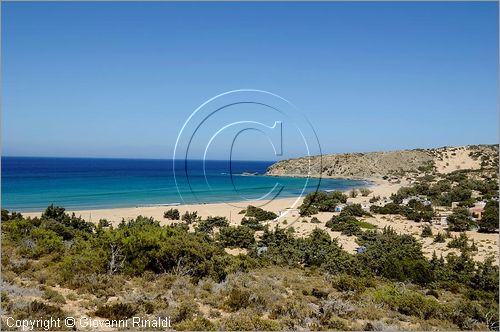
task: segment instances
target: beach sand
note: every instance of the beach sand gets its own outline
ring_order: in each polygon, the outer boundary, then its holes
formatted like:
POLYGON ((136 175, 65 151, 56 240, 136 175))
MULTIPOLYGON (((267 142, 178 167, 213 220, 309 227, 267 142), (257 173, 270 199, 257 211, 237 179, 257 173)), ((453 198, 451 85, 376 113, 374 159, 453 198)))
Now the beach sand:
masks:
MULTIPOLYGON (((281 216, 278 220, 266 222, 272 227, 278 226, 283 227, 293 227, 296 236, 303 237, 309 235, 316 227, 325 230, 348 252, 353 253, 357 245, 355 236, 346 236, 331 230, 325 226, 326 222, 338 213, 322 212, 315 215, 321 223, 310 223, 311 217, 305 218, 300 217, 297 208, 302 202, 304 198, 282 198, 268 201, 242 201, 230 203, 190 204, 176 206, 172 207, 166 206, 136 207, 66 211, 81 217, 87 221, 96 223, 101 219, 106 219, 116 226, 123 219, 127 221, 135 218, 140 215, 147 217, 152 217, 163 225, 179 222, 168 220, 163 217, 164 212, 172 208, 178 209, 181 215, 187 211, 197 211, 198 215, 203 218, 210 216, 224 216, 229 220, 231 225, 239 225, 244 215, 238 213, 249 205, 259 206, 266 210, 274 212, 281 216)), ((420 238, 423 223, 417 223, 398 215, 375 215, 372 217, 364 218, 364 220, 381 228, 389 225, 398 233, 414 235, 422 245, 424 254, 430 258, 435 250, 436 255, 446 257, 450 252, 458 253, 457 249, 451 249, 446 246, 450 239, 446 239, 446 243, 433 243, 431 238, 420 238)), ((497 265, 498 257, 499 234, 487 234, 471 231, 466 233, 470 240, 474 240, 479 249, 474 255, 475 260, 482 261, 488 256, 493 256, 497 265)), ((406 185, 405 181, 398 183, 392 183, 379 179, 370 179, 373 185, 368 188, 373 192, 365 197, 359 195, 355 198, 348 198, 349 202, 362 204, 367 203, 372 196, 388 197, 402 186, 406 185)), ((432 225, 433 235, 446 230, 439 225, 432 225)), ((42 212, 29 212, 22 215, 33 217, 40 216, 42 212)), ((239 254, 239 250, 228 250, 232 254, 239 254)), ((458 236, 460 234, 452 232, 452 235, 458 236)))

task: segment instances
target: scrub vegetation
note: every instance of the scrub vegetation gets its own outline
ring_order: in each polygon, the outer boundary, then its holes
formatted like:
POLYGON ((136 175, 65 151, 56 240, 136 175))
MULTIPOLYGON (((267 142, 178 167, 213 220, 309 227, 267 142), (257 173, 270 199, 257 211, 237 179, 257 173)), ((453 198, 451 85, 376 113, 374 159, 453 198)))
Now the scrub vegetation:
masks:
MULTIPOLYGON (((361 254, 349 254, 325 231, 317 228, 307 237, 295 237, 292 229, 265 226, 258 237, 255 232, 260 219, 272 217, 260 211, 245 212, 251 222, 239 227, 230 226, 224 217, 211 217, 201 220, 194 214, 170 226, 164 226, 152 218, 139 217, 114 227, 109 223, 91 224, 57 206, 49 206, 40 218, 26 218, 19 214, 2 210, 2 275, 5 286, 2 292, 2 303, 5 313, 20 319, 84 314, 93 317, 121 319, 135 315, 152 318, 170 317, 175 330, 274 330, 307 329, 374 330, 394 328, 407 329, 498 329, 498 268, 489 260, 479 263, 472 261, 467 241, 460 237, 453 240, 453 245, 460 249, 460 254, 425 259, 418 241, 411 235, 398 234, 390 228, 374 231, 356 219, 368 213, 356 206, 345 210, 331 222, 331 227, 343 227, 367 250, 361 254), (230 255, 224 250, 229 247, 246 249, 246 254, 230 255)), ((325 196, 329 202, 313 204, 319 209, 330 209, 330 203, 344 199, 330 194, 325 196)))

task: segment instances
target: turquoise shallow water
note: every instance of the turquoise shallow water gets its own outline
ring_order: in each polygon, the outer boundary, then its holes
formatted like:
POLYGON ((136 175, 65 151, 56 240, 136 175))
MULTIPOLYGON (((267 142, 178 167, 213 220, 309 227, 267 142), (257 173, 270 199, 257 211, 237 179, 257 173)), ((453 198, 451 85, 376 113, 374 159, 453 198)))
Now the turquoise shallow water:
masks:
POLYGON ((52 203, 72 209, 111 208, 162 204, 227 202, 257 199, 261 197, 265 199, 291 197, 316 190, 318 186, 322 190, 346 190, 367 185, 366 181, 331 179, 310 179, 283 177, 271 177, 262 175, 273 162, 257 161, 206 161, 205 165, 200 161, 175 162, 175 174, 172 160, 104 159, 78 158, 2 157, 2 173, 1 198, 2 208, 18 211, 40 211, 52 203), (242 176, 242 172, 255 172, 261 175, 251 176, 242 176))

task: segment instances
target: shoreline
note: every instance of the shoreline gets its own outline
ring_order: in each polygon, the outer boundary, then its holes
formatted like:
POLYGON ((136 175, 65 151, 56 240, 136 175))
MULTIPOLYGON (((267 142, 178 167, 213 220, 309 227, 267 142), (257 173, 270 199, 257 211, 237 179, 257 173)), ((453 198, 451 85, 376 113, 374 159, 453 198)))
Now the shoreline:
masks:
MULTIPOLYGON (((231 226, 236 226, 240 225, 243 215, 239 213, 249 205, 253 205, 275 213, 279 216, 278 220, 263 222, 272 227, 278 226, 283 227, 293 227, 297 237, 307 237, 316 227, 325 230, 331 237, 336 239, 345 251, 353 253, 358 245, 355 237, 347 236, 332 230, 325 226, 328 220, 337 213, 331 212, 321 212, 314 216, 319 219, 319 223, 303 222, 306 218, 300 217, 297 207, 302 203, 303 197, 278 198, 270 201, 240 201, 228 203, 188 204, 173 206, 161 206, 76 210, 67 209, 66 213, 73 213, 87 221, 97 223, 101 219, 107 219, 115 228, 122 220, 129 221, 139 216, 150 217, 160 222, 161 225, 168 225, 183 222, 179 220, 170 220, 163 217, 164 212, 172 208, 178 209, 181 216, 187 211, 192 212, 196 211, 199 217, 205 219, 209 216, 221 216, 227 218, 231 226)), ((408 220, 400 216, 374 215, 363 220, 374 225, 380 229, 389 226, 399 233, 414 235, 422 245, 423 253, 428 259, 432 258, 433 253, 446 256, 450 253, 457 253, 458 249, 447 248, 446 243, 434 243, 431 238, 420 238, 423 224, 408 220)), ((382 198, 389 196, 403 186, 408 185, 406 181, 394 183, 380 179, 369 179, 372 184, 369 188, 372 192, 367 196, 359 195, 355 198, 349 197, 347 201, 356 204, 366 204, 371 197, 378 196, 382 198)), ((467 236, 478 244, 482 249, 472 257, 477 261, 483 261, 488 256, 492 254, 498 263, 498 251, 487 250, 487 246, 498 247, 498 233, 479 233, 475 231, 466 231, 467 236)), ((444 228, 439 224, 431 225, 434 234, 444 232, 444 228)), ((24 217, 39 217, 42 212, 25 212, 24 217)), ((228 249, 227 252, 231 254, 237 254, 241 252, 228 249)), ((454 236, 458 236, 460 232, 450 232, 454 236)), ((349 191, 343 191, 346 195, 349 191)))
MULTIPOLYGON (((178 209, 181 215, 187 211, 197 211, 199 216, 203 218, 210 216, 225 216, 232 224, 239 224, 242 216, 238 213, 249 205, 253 205, 268 210, 272 211, 279 215, 283 211, 290 208, 296 209, 302 202, 305 195, 301 196, 279 198, 271 200, 239 200, 228 202, 198 203, 169 203, 169 205, 162 204, 147 206, 113 207, 109 208, 71 209, 66 210, 67 213, 74 213, 86 220, 97 223, 101 219, 106 219, 112 223, 133 219, 140 215, 147 217, 152 217, 160 222, 164 221, 168 223, 177 222, 163 218, 163 213, 168 210, 173 208, 178 209), (233 221, 237 219, 237 223, 233 221)), ((367 183, 366 188, 370 189, 374 195, 387 196, 396 191, 403 185, 401 184, 391 184, 381 179, 361 179, 367 183)), ((25 216, 30 217, 39 217, 44 211, 26 211, 21 213, 25 216)), ((298 213, 291 212, 291 218, 298 219, 298 213)), ((352 201, 359 201, 361 197, 357 197, 352 201)), ((353 180, 362 180, 356 179, 348 178, 353 180)), ((349 190, 343 192, 347 194, 349 190)), ((347 180, 347 178, 342 178, 343 180, 347 180)))

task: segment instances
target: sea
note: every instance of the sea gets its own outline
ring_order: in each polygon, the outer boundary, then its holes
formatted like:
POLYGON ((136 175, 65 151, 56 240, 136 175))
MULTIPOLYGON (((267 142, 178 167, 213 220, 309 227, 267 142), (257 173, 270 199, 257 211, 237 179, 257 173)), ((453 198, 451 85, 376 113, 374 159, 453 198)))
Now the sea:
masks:
POLYGON ((348 190, 369 185, 366 181, 359 180, 282 177, 264 176, 266 170, 274 161, 229 161, 175 160, 134 159, 88 158, 9 157, 1 157, 1 204, 3 209, 20 212, 41 211, 51 204, 62 206, 67 209, 76 210, 164 205, 195 204, 201 203, 254 201, 258 199, 267 200, 278 198, 295 197, 317 190, 348 190))

